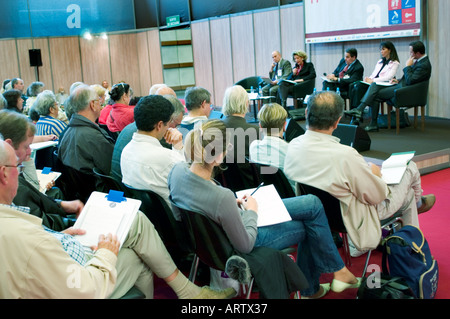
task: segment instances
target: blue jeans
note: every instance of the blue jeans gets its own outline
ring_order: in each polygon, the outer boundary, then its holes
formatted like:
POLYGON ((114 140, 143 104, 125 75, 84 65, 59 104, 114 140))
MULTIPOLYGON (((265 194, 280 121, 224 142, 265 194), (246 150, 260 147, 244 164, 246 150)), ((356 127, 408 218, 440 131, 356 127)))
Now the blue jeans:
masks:
POLYGON ((310 287, 300 293, 304 296, 311 296, 319 290, 319 281, 321 273, 333 273, 344 268, 344 264, 333 240, 323 206, 320 200, 315 195, 305 195, 291 198, 282 199, 293 221, 258 228, 258 234, 256 239, 255 246, 264 246, 280 250, 298 244, 297 259, 297 263, 307 279, 310 287))

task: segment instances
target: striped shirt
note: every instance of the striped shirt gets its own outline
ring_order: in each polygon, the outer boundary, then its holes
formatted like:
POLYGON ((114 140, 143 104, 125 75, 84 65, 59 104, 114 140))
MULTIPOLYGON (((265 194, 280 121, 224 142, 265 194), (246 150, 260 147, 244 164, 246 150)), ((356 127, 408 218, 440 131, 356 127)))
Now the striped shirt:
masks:
POLYGON ((60 120, 52 117, 48 115, 44 116, 40 116, 39 120, 36 124, 36 135, 48 135, 53 134, 57 136, 59 138, 60 134, 64 131, 67 126, 67 124, 60 120))

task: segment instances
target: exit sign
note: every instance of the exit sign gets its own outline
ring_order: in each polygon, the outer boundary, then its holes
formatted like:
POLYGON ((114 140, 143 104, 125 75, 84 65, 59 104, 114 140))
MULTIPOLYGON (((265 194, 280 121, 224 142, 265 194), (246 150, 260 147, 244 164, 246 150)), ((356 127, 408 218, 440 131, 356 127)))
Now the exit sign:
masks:
POLYGON ((175 16, 167 17, 166 20, 167 27, 171 27, 180 25, 180 16, 178 15, 175 16))

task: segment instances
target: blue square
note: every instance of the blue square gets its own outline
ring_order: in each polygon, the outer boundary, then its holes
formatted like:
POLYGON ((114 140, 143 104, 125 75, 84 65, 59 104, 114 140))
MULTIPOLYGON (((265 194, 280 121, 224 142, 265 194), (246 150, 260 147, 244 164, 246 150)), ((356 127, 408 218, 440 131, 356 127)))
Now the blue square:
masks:
POLYGON ((389 11, 389 25, 403 24, 402 23, 402 10, 391 10, 393 11, 389 11))
POLYGON ((406 9, 415 8, 416 6, 416 0, 402 0, 402 9, 406 9))

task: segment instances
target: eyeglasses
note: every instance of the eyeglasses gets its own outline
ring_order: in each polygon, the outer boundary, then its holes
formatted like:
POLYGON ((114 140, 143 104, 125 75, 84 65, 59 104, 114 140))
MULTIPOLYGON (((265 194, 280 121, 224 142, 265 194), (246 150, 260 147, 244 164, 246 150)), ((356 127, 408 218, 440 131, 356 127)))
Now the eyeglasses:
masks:
POLYGON ((5 167, 13 167, 17 168, 18 172, 21 173, 24 171, 25 167, 23 164, 20 164, 16 165, 2 165, 5 167))

